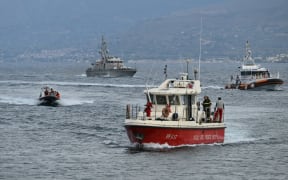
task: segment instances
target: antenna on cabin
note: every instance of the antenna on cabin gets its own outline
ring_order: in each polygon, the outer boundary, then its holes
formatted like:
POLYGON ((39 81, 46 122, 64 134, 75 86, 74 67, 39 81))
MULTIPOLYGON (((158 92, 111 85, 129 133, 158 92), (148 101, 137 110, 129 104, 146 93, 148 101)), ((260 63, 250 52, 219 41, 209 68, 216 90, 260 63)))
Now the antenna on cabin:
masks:
POLYGON ((194 70, 194 79, 197 80, 197 75, 198 71, 196 67, 194 70))
POLYGON ((164 69, 165 79, 167 79, 167 65, 165 65, 164 69))
POLYGON ((200 64, 202 52, 202 16, 201 18, 200 32, 199 45, 200 43, 199 53, 198 68, 198 72, 199 74, 198 77, 200 81, 200 67, 201 69, 200 64))
POLYGON ((187 77, 187 81, 189 78, 189 63, 193 62, 192 61, 192 59, 186 59, 186 69, 187 77))
POLYGON ((189 72, 188 68, 189 64, 189 59, 187 59, 186 62, 187 63, 186 67, 187 79, 189 79, 189 72))

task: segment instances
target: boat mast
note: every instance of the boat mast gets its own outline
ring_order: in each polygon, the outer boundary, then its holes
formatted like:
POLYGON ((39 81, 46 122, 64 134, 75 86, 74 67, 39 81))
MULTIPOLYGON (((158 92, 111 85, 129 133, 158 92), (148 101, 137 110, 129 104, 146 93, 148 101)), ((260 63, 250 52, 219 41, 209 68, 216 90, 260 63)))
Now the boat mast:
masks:
POLYGON ((254 65, 255 64, 253 59, 252 56, 252 51, 250 47, 250 45, 247 39, 245 47, 245 53, 244 64, 247 63, 245 64, 254 65))
POLYGON ((165 79, 167 79, 167 63, 164 68, 164 71, 165 79))
POLYGON ((202 18, 201 16, 201 21, 200 32, 199 45, 200 45, 199 52, 198 68, 198 73, 199 73, 198 77, 200 81, 200 69, 201 67, 200 66, 201 62, 200 64, 202 52, 202 18))
POLYGON ((248 40, 246 42, 246 59, 250 59, 251 55, 252 51, 251 53, 251 50, 248 40))
POLYGON ((101 56, 101 58, 104 62, 104 68, 105 66, 106 61, 107 63, 108 55, 107 44, 104 39, 104 36, 102 36, 101 48, 99 52, 99 53, 101 56))
POLYGON ((189 78, 189 72, 188 68, 189 64, 189 59, 187 59, 186 64, 186 69, 187 77, 187 81, 189 78))

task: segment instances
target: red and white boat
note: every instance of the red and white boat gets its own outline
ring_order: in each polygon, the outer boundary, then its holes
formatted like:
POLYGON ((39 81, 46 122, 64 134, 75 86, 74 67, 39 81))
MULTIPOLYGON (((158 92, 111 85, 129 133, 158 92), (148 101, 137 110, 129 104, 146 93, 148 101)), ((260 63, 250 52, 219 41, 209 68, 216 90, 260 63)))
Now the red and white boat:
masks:
POLYGON ((248 42, 247 40, 246 45, 246 54, 244 58, 243 59, 243 63, 239 69, 239 73, 235 76, 237 77, 232 76, 229 83, 225 85, 225 89, 230 89, 251 90, 279 90, 281 85, 285 82, 279 77, 279 72, 275 75, 271 75, 271 74, 267 68, 262 67, 254 62, 254 60, 252 57, 252 52, 248 42))
POLYGON ((131 143, 139 144, 143 145, 152 143, 156 144, 174 146, 180 146, 200 144, 206 144, 223 143, 224 141, 225 125, 222 118, 220 121, 206 121, 206 116, 204 111, 200 110, 200 103, 197 98, 201 91, 200 80, 190 80, 187 73, 181 74, 179 79, 166 79, 159 87, 145 90, 144 93, 146 95, 147 103, 144 112, 140 111, 140 107, 137 106, 127 105, 126 114, 125 127, 128 136, 131 143))

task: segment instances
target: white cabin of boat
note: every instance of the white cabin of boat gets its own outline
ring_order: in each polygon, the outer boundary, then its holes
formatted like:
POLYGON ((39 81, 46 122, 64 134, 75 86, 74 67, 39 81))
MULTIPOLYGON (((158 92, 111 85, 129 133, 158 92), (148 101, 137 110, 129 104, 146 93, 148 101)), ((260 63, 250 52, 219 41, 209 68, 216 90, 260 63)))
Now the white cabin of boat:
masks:
POLYGON ((150 102, 152 104, 150 117, 146 112, 144 108, 142 110, 140 106, 136 106, 130 107, 130 105, 127 105, 126 119, 135 120, 174 121, 194 121, 195 123, 199 123, 212 122, 213 118, 207 119, 204 111, 200 111, 200 104, 197 97, 201 92, 200 81, 188 79, 188 73, 182 73, 179 79, 167 79, 158 87, 143 91, 146 96, 147 102, 150 102), (165 116, 165 107, 166 109, 168 104, 170 107, 170 112, 165 116))

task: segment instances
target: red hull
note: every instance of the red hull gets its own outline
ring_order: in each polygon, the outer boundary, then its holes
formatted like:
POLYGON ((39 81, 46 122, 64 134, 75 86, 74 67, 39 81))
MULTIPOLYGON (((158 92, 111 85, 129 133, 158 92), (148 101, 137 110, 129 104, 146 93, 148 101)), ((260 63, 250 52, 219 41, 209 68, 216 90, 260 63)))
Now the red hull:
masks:
POLYGON ((223 143, 224 139, 225 127, 209 128, 169 128, 155 127, 139 126, 126 125, 125 127, 128 136, 131 143, 148 143, 167 144, 171 146, 189 145, 200 144, 206 144, 223 143))

